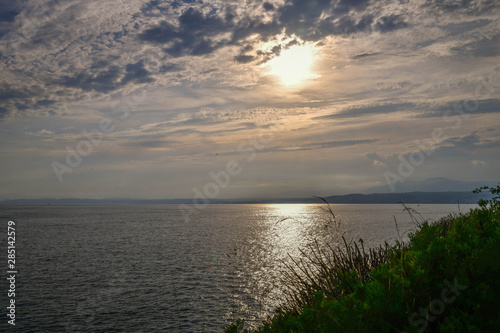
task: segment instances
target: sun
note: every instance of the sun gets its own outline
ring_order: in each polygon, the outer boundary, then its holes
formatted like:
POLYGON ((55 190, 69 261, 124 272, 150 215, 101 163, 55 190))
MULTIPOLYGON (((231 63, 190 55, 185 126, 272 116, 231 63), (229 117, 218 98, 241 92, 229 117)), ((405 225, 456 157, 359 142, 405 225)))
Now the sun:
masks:
POLYGON ((316 53, 314 47, 311 45, 295 45, 284 51, 277 57, 273 59, 268 63, 269 73, 278 77, 283 85, 288 86, 297 86, 302 84, 306 81, 313 78, 319 77, 320 76, 312 72, 312 68, 316 59, 316 53))

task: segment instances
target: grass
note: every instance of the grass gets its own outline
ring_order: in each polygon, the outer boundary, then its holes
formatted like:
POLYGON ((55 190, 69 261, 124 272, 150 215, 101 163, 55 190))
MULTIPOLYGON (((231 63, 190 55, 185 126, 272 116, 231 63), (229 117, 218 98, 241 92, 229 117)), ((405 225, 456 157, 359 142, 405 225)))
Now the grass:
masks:
MULTIPOLYGON (((409 240, 406 244, 400 240, 391 246, 387 244, 378 248, 365 250, 362 241, 349 243, 344 239, 344 248, 321 247, 317 242, 304 251, 300 259, 292 258, 293 262, 281 273, 286 301, 260 328, 253 332, 500 332, 500 234, 500 185, 495 188, 479 188, 476 192, 487 190, 494 196, 491 200, 481 200, 478 208, 463 214, 446 217, 434 223, 424 222, 418 225, 416 231, 409 234, 409 240)), ((247 332, 243 318, 226 327, 225 333, 247 332)))

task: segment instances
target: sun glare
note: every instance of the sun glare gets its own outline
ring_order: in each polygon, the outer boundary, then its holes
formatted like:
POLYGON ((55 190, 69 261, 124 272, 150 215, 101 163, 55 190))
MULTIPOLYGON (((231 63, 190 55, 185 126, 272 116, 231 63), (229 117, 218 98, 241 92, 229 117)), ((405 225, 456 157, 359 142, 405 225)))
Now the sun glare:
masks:
POLYGON ((312 45, 306 45, 302 46, 294 46, 284 51, 277 57, 272 60, 268 63, 270 70, 270 74, 277 76, 284 86, 296 86, 305 82, 306 80, 318 77, 319 76, 312 72, 312 67, 316 58, 314 49, 312 45))

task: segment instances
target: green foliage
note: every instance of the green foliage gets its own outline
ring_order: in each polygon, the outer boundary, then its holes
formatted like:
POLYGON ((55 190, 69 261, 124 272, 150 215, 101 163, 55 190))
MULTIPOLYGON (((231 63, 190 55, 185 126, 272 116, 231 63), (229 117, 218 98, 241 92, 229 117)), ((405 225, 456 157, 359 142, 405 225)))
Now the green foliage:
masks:
POLYGON ((225 332, 228 333, 246 333, 250 332, 248 330, 244 328, 245 322, 245 320, 240 318, 238 318, 235 323, 232 323, 226 327, 225 332))
POLYGON ((487 190, 494 196, 493 198, 488 200, 486 199, 480 199, 478 203, 480 207, 485 208, 489 205, 494 209, 498 210, 500 207, 500 184, 495 187, 484 186, 476 189, 472 192, 476 194, 483 192, 481 191, 486 190, 487 190))
MULTIPOLYGON (((500 259, 500 185, 495 188, 479 188, 477 193, 487 189, 494 195, 492 199, 481 201, 479 208, 457 216, 449 216, 431 224, 426 222, 419 225, 417 231, 411 234, 409 244, 398 243, 391 247, 387 246, 366 252, 361 244, 347 244, 343 250, 320 251, 319 246, 311 248, 304 260, 295 261, 296 267, 288 267, 283 283, 289 288, 288 303, 260 328, 256 332, 483 332, 500 332, 500 259)), ((243 332, 236 329, 241 320, 227 328, 225 332, 243 332)))

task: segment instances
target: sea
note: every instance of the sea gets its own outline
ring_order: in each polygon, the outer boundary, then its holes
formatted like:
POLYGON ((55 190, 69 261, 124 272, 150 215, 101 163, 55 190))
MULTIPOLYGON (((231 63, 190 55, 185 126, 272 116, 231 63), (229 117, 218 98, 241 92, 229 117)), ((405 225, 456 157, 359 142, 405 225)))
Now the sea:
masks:
POLYGON ((409 240, 407 236, 426 220, 434 221, 447 215, 465 213, 476 205, 427 204, 402 206, 397 204, 332 204, 330 209, 324 204, 211 204, 191 211, 188 218, 181 206, 158 205, 98 205, 0 206, 0 253, 4 252, 0 288, 1 315, 0 331, 37 332, 222 332, 226 326, 237 318, 245 318, 247 327, 256 328, 284 301, 281 274, 292 258, 300 260, 303 250, 316 243, 341 248, 344 243, 342 237, 348 242, 362 240, 365 248, 409 240), (7 234, 9 221, 15 222, 15 297, 8 297, 10 285, 7 263, 7 234), (15 300, 15 330, 7 315, 11 299, 15 300))

